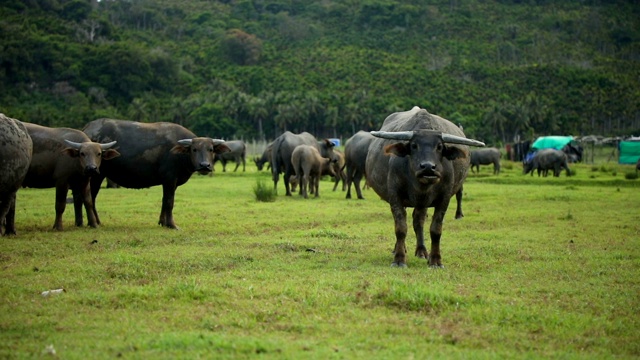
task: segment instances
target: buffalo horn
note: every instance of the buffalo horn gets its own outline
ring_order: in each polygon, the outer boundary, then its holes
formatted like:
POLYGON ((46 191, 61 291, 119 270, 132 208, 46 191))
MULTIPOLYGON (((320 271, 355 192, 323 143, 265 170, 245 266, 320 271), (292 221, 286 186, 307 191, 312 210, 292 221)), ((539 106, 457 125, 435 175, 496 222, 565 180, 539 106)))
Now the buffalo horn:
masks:
POLYGON ((109 149, 117 143, 117 141, 113 141, 113 142, 106 143, 104 144, 100 144, 101 150, 105 150, 109 149))
POLYGON ((193 139, 180 139, 182 140, 178 140, 178 144, 185 146, 190 146, 192 143, 193 139))
POLYGON ((480 147, 484 147, 485 145, 484 143, 477 140, 461 137, 449 134, 444 134, 443 132, 442 136, 442 140, 447 143, 451 143, 464 145, 480 147))
POLYGON ((221 139, 210 139, 213 141, 214 145, 215 146, 219 145, 223 143, 225 143, 225 141, 221 139))
POLYGON ((415 132, 411 131, 389 132, 383 131, 371 131, 371 134, 376 137, 381 138, 395 140, 410 140, 414 137, 414 133, 415 132))
POLYGON ((81 143, 73 142, 65 139, 64 141, 72 148, 76 150, 79 150, 81 146, 81 143))

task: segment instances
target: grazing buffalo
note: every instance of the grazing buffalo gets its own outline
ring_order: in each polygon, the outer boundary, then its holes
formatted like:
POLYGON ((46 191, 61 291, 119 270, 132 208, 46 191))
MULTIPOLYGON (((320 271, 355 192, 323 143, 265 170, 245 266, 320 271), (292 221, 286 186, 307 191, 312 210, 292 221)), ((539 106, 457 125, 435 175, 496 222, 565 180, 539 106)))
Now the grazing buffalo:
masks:
POLYGON ((240 140, 233 140, 231 141, 226 141, 225 144, 230 150, 229 152, 220 153, 216 153, 214 159, 214 166, 217 161, 219 161, 223 164, 223 172, 226 172, 226 165, 228 161, 232 161, 236 163, 236 168, 235 166, 234 172, 236 172, 241 163, 243 167, 243 173, 246 169, 246 146, 244 142, 240 140))
POLYGON ((32 157, 32 140, 28 132, 23 123, 15 119, 10 118, 0 113, 0 235, 3 235, 2 228, 4 226, 4 235, 15 235, 15 208, 16 194, 21 186, 29 168, 32 157))
POLYGON ((312 145, 299 145, 293 150, 291 161, 296 174, 297 182, 300 186, 300 193, 304 198, 308 198, 307 188, 309 188, 311 193, 318 197, 319 195, 319 185, 320 179, 323 174, 323 167, 331 175, 335 175, 333 172, 333 167, 331 166, 332 160, 321 156, 317 148, 312 145))
POLYGON ((346 191, 346 174, 344 170, 345 168, 345 157, 344 153, 334 148, 335 161, 331 163, 331 165, 334 175, 332 175, 334 178, 334 184, 333 191, 337 191, 336 190, 339 184, 342 180, 342 191, 346 191))
POLYGON ((479 165, 486 165, 493 164, 493 171, 494 175, 498 175, 500 172, 500 161, 501 155, 500 151, 496 148, 488 148, 484 149, 480 149, 471 151, 470 158, 471 167, 471 171, 474 172, 474 167, 477 168, 477 172, 479 173, 479 165))
POLYGON ((229 151, 223 140, 199 137, 182 126, 172 123, 142 123, 123 120, 99 119, 91 122, 85 126, 84 131, 92 140, 101 142, 118 141, 119 157, 104 163, 98 176, 92 176, 91 187, 94 204, 104 178, 108 177, 123 187, 137 189, 160 185, 164 188, 159 224, 166 227, 176 229, 172 211, 177 187, 187 182, 193 173, 207 174, 212 171, 214 154, 229 151))
POLYGON ((566 170, 567 176, 571 176, 570 170, 568 164, 568 156, 562 151, 549 148, 537 151, 530 160, 523 162, 523 174, 531 173, 533 176, 533 170, 536 169, 539 177, 542 171, 543 177, 547 176, 549 170, 553 170, 553 176, 558 178, 563 168, 566 170))
POLYGON ((295 173, 291 160, 294 149, 299 145, 309 145, 317 148, 322 157, 334 160, 335 158, 333 151, 334 143, 326 139, 318 142, 314 136, 306 132, 297 135, 287 131, 274 140, 272 147, 271 165, 272 176, 274 184, 274 188, 277 192, 277 184, 279 180, 279 174, 284 172, 284 182, 287 196, 291 196, 289 180, 291 176, 295 173))
POLYGON ((407 230, 406 207, 413 207, 413 227, 417 240, 415 255, 427 259, 431 267, 442 267, 440 248, 443 222, 451 197, 462 192, 463 183, 468 173, 470 162, 468 146, 485 146, 481 142, 466 138, 462 130, 449 121, 416 107, 409 111, 394 113, 386 118, 380 130, 371 133, 378 138, 371 142, 366 163, 367 182, 381 198, 389 203, 395 224, 396 242, 394 252, 395 256, 393 266, 406 267, 406 246, 405 241, 407 230), (424 243, 424 224, 429 206, 435 208, 430 228, 431 249, 428 253, 424 243))
POLYGON ((55 210, 56 214, 53 228, 59 231, 63 230, 62 217, 66 207, 66 199, 69 188, 72 192, 74 205, 76 226, 83 226, 82 206, 85 207, 88 225, 92 227, 98 227, 90 186, 90 178, 98 174, 103 160, 110 160, 119 156, 118 152, 111 148, 116 144, 115 140, 104 144, 92 142, 86 134, 79 130, 68 128, 51 128, 29 123, 24 123, 33 141, 33 157, 26 177, 22 186, 34 188, 55 188, 55 210))
POLYGON ((362 192, 360 186, 360 182, 365 176, 365 166, 370 143, 376 138, 371 133, 364 131, 360 131, 347 140, 345 147, 345 159, 347 186, 347 191, 346 198, 351 199, 351 185, 353 182, 357 195, 358 199, 363 199, 362 192))
POLYGON ((271 151, 273 142, 269 143, 263 153, 260 157, 256 157, 253 159, 257 167, 258 171, 262 171, 263 168, 266 163, 269 163, 267 170, 271 168, 270 163, 271 155, 271 151))

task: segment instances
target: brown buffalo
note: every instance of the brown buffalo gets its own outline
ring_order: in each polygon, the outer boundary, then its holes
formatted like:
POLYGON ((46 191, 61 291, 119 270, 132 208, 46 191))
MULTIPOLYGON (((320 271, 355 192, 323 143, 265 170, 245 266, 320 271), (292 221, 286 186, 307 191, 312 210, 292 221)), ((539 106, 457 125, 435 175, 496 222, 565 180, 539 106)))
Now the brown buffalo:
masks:
POLYGON ((56 188, 55 203, 55 209, 56 215, 53 228, 57 230, 63 230, 62 217, 66 207, 67 190, 71 189, 73 194, 76 226, 83 226, 82 208, 83 204, 86 210, 88 225, 96 228, 98 224, 91 196, 90 183, 91 176, 98 175, 102 160, 110 160, 120 155, 116 150, 110 149, 117 143, 114 141, 104 144, 92 142, 86 134, 78 130, 67 128, 51 128, 29 123, 24 123, 33 141, 33 157, 26 177, 23 184, 25 187, 38 188, 56 188))
POLYGON ((308 198, 308 187, 310 193, 315 194, 315 198, 319 196, 319 182, 324 168, 330 175, 334 175, 331 163, 332 160, 321 156, 320 153, 316 147, 311 145, 299 145, 294 150, 292 154, 291 161, 296 174, 298 184, 300 185, 300 193, 304 198, 308 198))
POLYGON ((2 227, 5 226, 4 235, 15 235, 15 208, 16 194, 23 182, 29 168, 32 156, 32 141, 25 126, 20 121, 8 117, 0 113, 0 234, 2 234, 2 227))

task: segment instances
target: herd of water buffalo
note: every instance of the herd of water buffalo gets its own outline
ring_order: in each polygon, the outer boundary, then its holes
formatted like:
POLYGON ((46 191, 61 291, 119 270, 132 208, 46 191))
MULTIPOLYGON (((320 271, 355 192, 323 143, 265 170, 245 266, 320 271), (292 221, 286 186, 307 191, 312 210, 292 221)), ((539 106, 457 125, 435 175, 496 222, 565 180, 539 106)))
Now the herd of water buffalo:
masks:
MULTIPOLYGON (((409 111, 393 113, 387 117, 379 131, 360 131, 347 141, 344 153, 337 151, 328 139, 318 140, 309 133, 296 134, 285 132, 269 144, 262 156, 254 159, 260 171, 269 162, 275 190, 282 174, 287 196, 294 192, 290 185, 299 184, 301 195, 319 194, 318 181, 323 174, 335 175, 337 187, 342 173, 347 184, 347 198, 351 198, 351 183, 359 199, 363 198, 360 183, 362 179, 384 200, 389 203, 394 220, 396 241, 393 266, 406 266, 407 207, 413 208, 413 227, 417 240, 415 255, 427 259, 430 266, 441 267, 440 241, 443 220, 451 199, 456 196, 456 219, 463 216, 461 204, 463 185, 469 170, 480 165, 493 164, 495 174, 500 172, 500 153, 495 147, 470 151, 468 146, 483 147, 483 143, 466 137, 461 129, 449 121, 415 106, 409 111), (424 226, 428 207, 434 207, 430 228, 431 247, 428 252, 424 242, 424 226)), ((72 191, 76 226, 83 226, 83 206, 86 212, 88 225, 96 228, 100 222, 95 202, 105 177, 125 188, 144 188, 162 185, 163 193, 159 224, 169 228, 177 228, 173 216, 174 195, 177 187, 187 182, 193 173, 208 174, 217 160, 222 162, 224 171, 229 160, 245 167, 246 147, 242 141, 227 141, 197 136, 182 126, 171 123, 142 123, 124 120, 100 119, 90 122, 81 130, 65 128, 51 128, 19 121, 0 114, 0 230, 4 235, 15 234, 15 194, 21 187, 56 188, 54 229, 62 230, 62 215, 65 209, 68 189, 72 191)), ((525 172, 536 169, 544 174, 551 169, 556 177, 564 167, 569 175, 566 154, 539 151, 533 159, 525 164, 525 172)))

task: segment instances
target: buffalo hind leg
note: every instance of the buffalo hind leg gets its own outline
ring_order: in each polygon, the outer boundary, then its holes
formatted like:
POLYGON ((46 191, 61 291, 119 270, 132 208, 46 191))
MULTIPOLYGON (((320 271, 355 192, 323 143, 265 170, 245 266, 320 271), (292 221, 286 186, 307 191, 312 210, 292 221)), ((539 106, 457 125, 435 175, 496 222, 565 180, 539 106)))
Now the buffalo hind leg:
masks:
POLYGON ((428 252, 425 246, 424 239, 424 225, 427 215, 427 208, 414 208, 412 215, 413 219, 413 227, 416 237, 416 245, 415 256, 424 259, 428 259, 428 252))
POLYGON ((58 185, 56 188, 55 205, 55 209, 56 215, 53 227, 54 230, 63 231, 63 226, 62 217, 66 207, 66 199, 68 191, 68 185, 66 184, 58 185))
POLYGON ((391 266, 396 267, 406 267, 406 255, 407 251, 405 242, 407 233, 406 212, 405 208, 401 206, 391 206, 391 211, 394 218, 395 228, 396 242, 394 250, 394 261, 391 266))
POLYGON ((5 229, 4 235, 16 235, 15 226, 15 210, 16 192, 12 192, 7 194, 4 198, 0 199, 0 235, 2 235, 2 225, 5 229))
POLYGON ((178 229, 178 228, 174 221, 172 212, 173 208, 176 188, 175 184, 168 185, 164 184, 163 186, 163 190, 162 207, 159 222, 160 225, 173 229, 178 229))
POLYGON ((459 191, 456 194, 456 201, 457 205, 456 210, 455 219, 460 219, 464 217, 462 210, 462 203, 463 191, 463 187, 461 187, 459 191))

